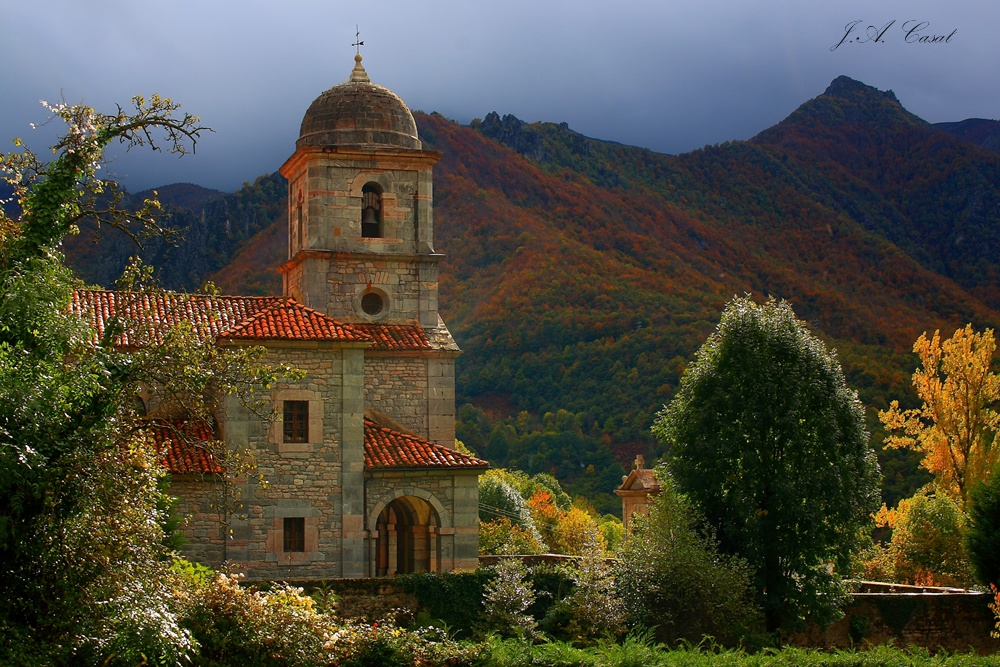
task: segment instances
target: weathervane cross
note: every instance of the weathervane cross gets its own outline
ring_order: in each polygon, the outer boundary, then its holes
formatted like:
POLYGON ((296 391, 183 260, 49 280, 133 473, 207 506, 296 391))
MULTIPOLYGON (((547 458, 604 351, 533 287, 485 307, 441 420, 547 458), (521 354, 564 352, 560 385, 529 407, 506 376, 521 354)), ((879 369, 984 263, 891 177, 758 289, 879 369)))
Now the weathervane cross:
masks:
POLYGON ((356 42, 351 45, 355 46, 357 50, 357 54, 360 55, 360 46, 364 45, 364 41, 360 40, 360 34, 359 29, 356 23, 356 42))

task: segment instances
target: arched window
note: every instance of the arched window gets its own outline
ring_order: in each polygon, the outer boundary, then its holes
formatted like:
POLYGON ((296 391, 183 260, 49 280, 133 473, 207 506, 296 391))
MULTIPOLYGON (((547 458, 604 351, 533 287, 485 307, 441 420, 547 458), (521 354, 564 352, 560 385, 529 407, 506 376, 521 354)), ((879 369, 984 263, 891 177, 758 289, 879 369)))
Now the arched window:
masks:
POLYGON ((374 183, 368 183, 362 189, 362 200, 361 225, 362 237, 371 238, 382 238, 382 190, 380 186, 374 183))

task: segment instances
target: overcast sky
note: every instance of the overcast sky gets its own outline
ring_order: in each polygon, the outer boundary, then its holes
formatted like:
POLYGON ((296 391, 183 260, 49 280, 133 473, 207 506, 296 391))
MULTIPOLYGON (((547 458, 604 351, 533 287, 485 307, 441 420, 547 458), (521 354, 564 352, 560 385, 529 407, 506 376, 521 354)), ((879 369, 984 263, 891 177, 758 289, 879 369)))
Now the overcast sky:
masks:
POLYGON ((783 119, 803 102, 822 93, 834 77, 844 74, 881 89, 892 89, 908 110, 931 122, 1000 117, 1000 3, 995 0, 841 0, 701 0, 697 2, 552 0, 384 0, 347 3, 336 0, 34 0, 0 0, 0 151, 11 150, 8 140, 18 135, 37 151, 51 143, 51 129, 31 130, 29 124, 47 119, 39 100, 81 102, 109 111, 135 94, 157 93, 175 99, 216 131, 200 141, 196 155, 183 158, 145 153, 115 159, 112 172, 133 191, 181 181, 227 190, 277 169, 292 152, 303 112, 321 91, 346 80, 353 65, 355 24, 360 26, 364 64, 372 80, 395 91, 413 110, 436 111, 463 124, 494 111, 530 121, 567 122, 572 129, 590 136, 676 154, 727 140, 746 139, 783 119), (920 43, 919 37, 950 37, 948 42, 920 43), (857 22, 844 44, 832 49, 857 22))

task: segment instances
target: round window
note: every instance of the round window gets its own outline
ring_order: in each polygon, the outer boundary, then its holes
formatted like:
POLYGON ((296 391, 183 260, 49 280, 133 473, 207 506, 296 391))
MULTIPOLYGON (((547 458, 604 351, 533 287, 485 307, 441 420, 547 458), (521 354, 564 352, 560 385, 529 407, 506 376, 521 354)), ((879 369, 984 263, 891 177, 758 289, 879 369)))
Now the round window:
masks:
POLYGON ((382 297, 378 294, 373 292, 369 292, 362 297, 361 302, 362 310, 367 314, 373 316, 377 315, 382 312, 384 305, 382 297))

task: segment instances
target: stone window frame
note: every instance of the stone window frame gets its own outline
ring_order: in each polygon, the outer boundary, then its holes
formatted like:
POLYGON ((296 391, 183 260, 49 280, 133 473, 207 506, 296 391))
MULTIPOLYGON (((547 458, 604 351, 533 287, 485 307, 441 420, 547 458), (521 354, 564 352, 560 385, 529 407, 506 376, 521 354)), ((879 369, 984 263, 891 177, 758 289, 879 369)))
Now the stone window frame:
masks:
POLYGON ((279 454, 311 454, 314 450, 314 446, 323 442, 324 435, 323 414, 324 402, 320 393, 316 391, 300 389, 283 389, 275 392, 272 398, 278 418, 274 422, 269 431, 268 438, 270 443, 275 445, 279 454), (308 401, 308 436, 306 442, 284 442, 284 401, 308 401))
POLYGON ((353 300, 353 304, 355 311, 364 321, 373 323, 381 321, 390 316, 394 309, 392 295, 385 289, 380 286, 374 286, 369 284, 361 287, 356 293, 353 300), (363 304, 364 297, 373 293, 382 299, 382 308, 377 314, 371 314, 365 311, 363 304))
POLYGON ((319 526, 320 518, 315 510, 301 508, 288 511, 278 511, 271 521, 270 529, 268 530, 266 547, 267 553, 266 560, 281 565, 302 565, 314 563, 319 549, 319 526), (303 551, 285 551, 285 519, 302 519, 303 533, 303 551))
POLYGON ((357 240, 363 242, 388 243, 400 241, 400 226, 397 191, 397 187, 392 174, 384 171, 362 170, 352 179, 348 188, 348 196, 353 200, 351 206, 357 206, 357 240), (376 188, 379 193, 380 208, 378 237, 365 237, 362 232, 361 223, 361 218, 364 208, 364 187, 376 188))

